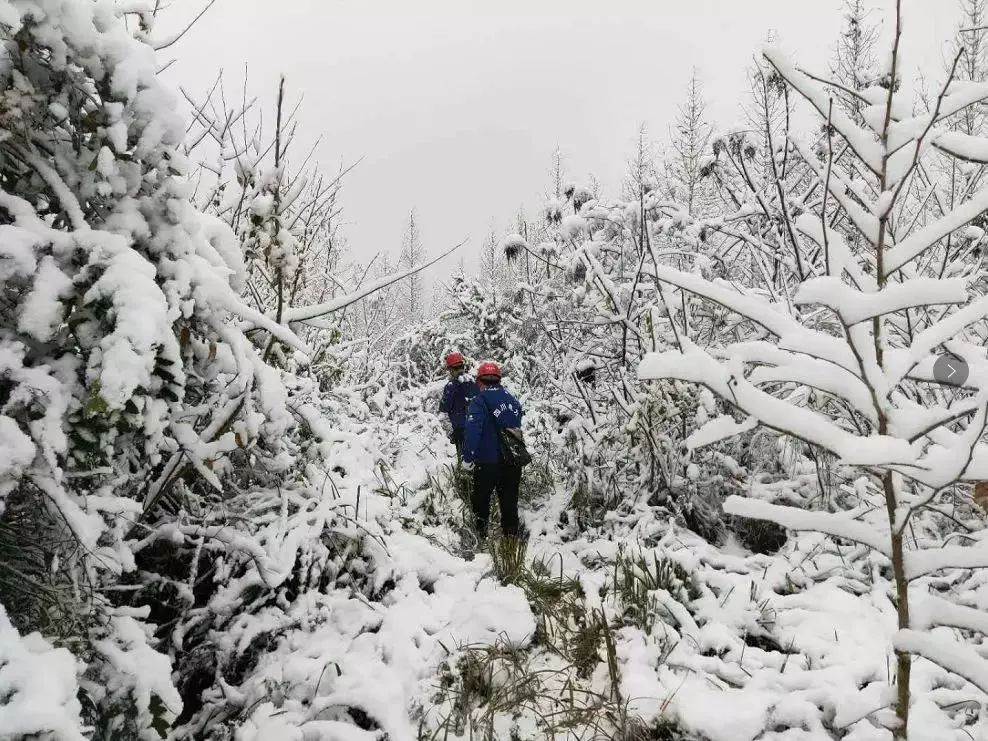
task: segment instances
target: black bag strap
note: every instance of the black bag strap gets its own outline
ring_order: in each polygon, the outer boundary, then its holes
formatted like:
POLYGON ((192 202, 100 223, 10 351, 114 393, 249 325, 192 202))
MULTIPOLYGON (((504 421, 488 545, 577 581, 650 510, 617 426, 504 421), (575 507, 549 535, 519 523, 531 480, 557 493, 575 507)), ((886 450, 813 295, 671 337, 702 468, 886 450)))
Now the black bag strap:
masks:
POLYGON ((499 425, 491 407, 481 391, 478 395, 485 407, 489 418, 494 428, 495 436, 498 442, 498 446, 501 462, 504 462, 507 456, 505 448, 505 443, 503 437, 506 428, 504 428, 499 425))
POLYGON ((485 407, 487 412, 487 416, 490 418, 494 425, 496 430, 501 430, 497 423, 497 421, 493 414, 493 411, 488 403, 486 399, 483 395, 483 392, 479 392, 477 396, 481 401, 485 407))

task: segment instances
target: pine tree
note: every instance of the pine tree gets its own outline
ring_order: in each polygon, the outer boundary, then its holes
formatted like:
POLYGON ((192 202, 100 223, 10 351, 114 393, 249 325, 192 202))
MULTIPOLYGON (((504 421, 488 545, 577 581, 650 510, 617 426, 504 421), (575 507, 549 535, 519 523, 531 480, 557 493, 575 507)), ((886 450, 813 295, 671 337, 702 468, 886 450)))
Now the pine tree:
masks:
POLYGON ((704 180, 703 165, 708 153, 712 135, 712 127, 706 119, 706 103, 703 97, 702 84, 694 70, 687 87, 686 101, 678 107, 676 116, 670 135, 672 157, 666 161, 666 169, 671 182, 679 193, 679 201, 685 205, 690 215, 695 215, 704 211, 708 204, 710 192, 704 180))
POLYGON ((502 246, 502 242, 492 227, 483 245, 480 256, 480 278, 483 285, 489 288, 496 302, 500 301, 508 289, 510 280, 509 269, 502 246))
MULTIPOLYGON (((399 270, 407 270, 422 263, 426 257, 414 209, 409 215, 407 228, 404 235, 398 264, 399 270)), ((425 306, 424 282, 420 274, 416 273, 403 280, 403 297, 405 301, 404 313, 409 323, 417 323, 423 319, 425 306)))
POLYGON ((562 197, 566 186, 566 174, 564 162, 565 158, 562 151, 558 145, 557 145, 552 154, 552 162, 548 172, 550 180, 550 189, 546 199, 558 199, 562 197))
POLYGON ((657 148, 648 133, 647 126, 644 122, 640 124, 636 139, 634 152, 627 162, 625 178, 622 187, 623 195, 627 200, 640 201, 658 185, 657 148))

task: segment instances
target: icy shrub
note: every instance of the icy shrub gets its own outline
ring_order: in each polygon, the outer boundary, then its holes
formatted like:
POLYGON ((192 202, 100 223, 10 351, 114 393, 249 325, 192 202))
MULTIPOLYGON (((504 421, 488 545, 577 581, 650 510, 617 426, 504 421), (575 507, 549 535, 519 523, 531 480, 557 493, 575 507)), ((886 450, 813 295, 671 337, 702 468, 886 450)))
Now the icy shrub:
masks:
POLYGON ((534 508, 545 506, 554 490, 554 481, 550 467, 546 462, 534 461, 524 471, 519 492, 519 500, 527 506, 534 508))
MULTIPOLYGON (((310 404, 313 385, 275 370, 271 362, 311 357, 313 351, 290 330, 241 300, 246 270, 232 231, 193 205, 176 99, 161 83, 151 37, 154 17, 142 4, 59 0, 13 0, 0 13, 0 239, 0 601, 4 614, 42 655, 36 630, 70 648, 79 661, 72 666, 82 707, 69 705, 62 719, 81 718, 102 739, 160 739, 180 720, 202 720, 199 711, 230 717, 230 702, 216 683, 248 675, 268 644, 247 639, 243 647, 220 645, 219 633, 261 614, 273 622, 284 620, 282 609, 351 568, 365 580, 367 568, 320 541, 336 521, 315 505, 334 495, 323 470, 364 463, 368 453, 338 436, 310 404)), ((289 271, 291 256, 271 240, 258 257, 289 271)), ((251 203, 259 227, 269 213, 263 197, 251 203)), ((65 662, 51 676, 64 686, 65 662)), ((279 625, 260 631, 275 641, 279 625)), ((17 726, 0 721, 0 733, 17 726)))
POLYGON ((447 380, 442 359, 451 352, 463 350, 470 356, 473 351, 473 343, 464 336, 467 332, 457 331, 455 323, 447 317, 439 318, 416 325, 397 338, 384 357, 376 364, 381 365, 378 383, 398 392, 404 392, 429 384, 447 380))

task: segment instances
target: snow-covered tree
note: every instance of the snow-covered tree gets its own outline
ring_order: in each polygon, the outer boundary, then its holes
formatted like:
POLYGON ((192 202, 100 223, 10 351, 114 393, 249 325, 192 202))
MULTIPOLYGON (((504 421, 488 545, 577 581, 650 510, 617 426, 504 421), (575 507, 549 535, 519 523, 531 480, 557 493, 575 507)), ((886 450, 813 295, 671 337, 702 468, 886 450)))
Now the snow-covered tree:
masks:
POLYGON ((479 262, 479 276, 482 282, 492 293, 497 301, 510 300, 509 295, 513 288, 514 278, 514 263, 506 259, 504 252, 504 242, 492 228, 481 247, 479 262))
MULTIPOLYGON (((988 11, 985 0, 960 0, 961 18, 953 46, 953 57, 960 53, 960 60, 957 66, 956 75, 958 80, 977 82, 984 81, 988 75, 988 11)), ((986 119, 986 106, 982 104, 975 104, 966 108, 957 115, 955 124, 962 133, 973 136, 983 133, 986 119)))
POLYGON ((565 167, 565 156, 561 148, 557 145, 554 150, 552 156, 551 165, 548 171, 549 179, 549 190, 546 195, 547 199, 557 199, 561 197, 566 186, 566 181, 567 175, 565 167))
MULTIPOLYGON (((303 354, 310 351, 291 331, 239 299, 247 275, 235 238, 224 224, 197 211, 189 199, 182 150, 184 127, 173 96, 160 84, 152 45, 128 34, 119 4, 37 0, 8 3, 2 18, 3 41, 0 171, 3 240, 0 410, 0 474, 4 535, 13 537, 18 555, 10 563, 35 568, 36 590, 0 593, 19 628, 62 631, 88 664, 81 683, 88 718, 106 736, 144 737, 176 717, 183 707, 170 678, 170 659, 154 650, 146 609, 120 609, 101 589, 124 574, 137 575, 140 548, 135 539, 155 534, 176 483, 199 498, 216 492, 232 458, 255 455, 257 478, 285 473, 285 434, 292 424, 284 392, 236 322, 243 321, 303 354), (32 563, 28 554, 46 552, 48 562, 32 563)), ((141 37, 152 28, 150 11, 138 14, 141 37)))
MULTIPOLYGON (((950 55, 945 61, 947 73, 952 71, 958 82, 982 82, 988 79, 988 17, 984 0, 961 0, 961 16, 956 35, 949 47, 950 55)), ((948 155, 926 165, 921 172, 924 178, 937 182, 943 203, 929 203, 925 209, 917 209, 917 217, 921 222, 955 206, 960 202, 970 199, 984 182, 984 167, 948 155)), ((986 104, 977 102, 949 118, 949 122, 954 131, 967 136, 983 136, 986 132, 986 104)), ((920 100, 927 111, 932 111, 937 102, 925 89, 920 100)))
POLYGON ((706 116, 706 108, 701 81, 694 70, 687 87, 685 102, 678 106, 676 116, 670 132, 670 154, 665 163, 667 178, 666 187, 673 189, 676 199, 686 205, 689 215, 696 215, 709 207, 710 182, 703 173, 704 162, 707 157, 713 130, 706 116))
MULTIPOLYGON (((403 236, 401 249, 398 264, 400 270, 409 270, 425 261, 425 250, 414 210, 409 214, 407 228, 403 236)), ((418 273, 414 273, 403 281, 403 298, 405 305, 405 315, 408 321, 413 324, 419 321, 423 318, 425 303, 423 280, 418 273)))
MULTIPOLYGON (((983 439, 988 411, 988 379, 982 337, 988 306, 977 288, 982 259, 975 257, 985 231, 972 225, 988 207, 986 190, 918 225, 914 200, 941 199, 937 184, 922 177, 923 163, 934 151, 977 163, 988 159, 988 142, 950 129, 950 118, 988 98, 988 84, 946 80, 931 111, 915 115, 901 87, 901 19, 896 15, 894 42, 880 75, 883 84, 860 90, 862 124, 843 109, 832 90, 802 71, 776 47, 767 47, 764 57, 787 87, 807 101, 827 124, 821 139, 809 144, 790 131, 789 144, 809 172, 805 195, 786 210, 792 217, 789 251, 774 250, 781 272, 745 284, 715 280, 656 262, 652 267, 668 303, 674 292, 688 293, 717 308, 735 328, 735 340, 703 347, 681 330, 674 349, 648 356, 639 368, 642 379, 678 379, 707 387, 734 411, 710 420, 701 433, 710 442, 761 425, 831 455, 883 503, 878 513, 863 499, 844 502, 847 509, 814 512, 740 496, 729 498, 724 509, 733 515, 768 520, 795 530, 815 530, 867 548, 890 575, 898 628, 894 639, 896 700, 894 718, 873 715, 899 738, 907 737, 910 706, 910 673, 916 656, 927 658, 984 690, 988 689, 988 668, 968 649, 961 649, 950 636, 926 632, 930 626, 949 625, 986 632, 988 625, 980 611, 929 592, 928 577, 945 569, 988 567, 982 539, 962 526, 964 544, 954 544, 956 519, 942 518, 939 534, 916 535, 912 527, 919 512, 943 513, 943 502, 988 475, 988 448, 983 439), (939 356, 948 351, 968 362, 971 374, 959 388, 933 370, 939 356), (860 235, 856 243, 846 239, 849 231, 860 235)), ((697 239, 709 225, 700 220, 692 226, 697 239)))
POLYGON ((628 200, 641 200, 658 186, 659 180, 657 161, 658 157, 657 148, 654 142, 650 139, 646 125, 642 123, 639 128, 635 142, 633 155, 628 159, 625 178, 622 188, 623 196, 628 200))
POLYGON ((862 0, 844 0, 843 15, 844 25, 837 42, 831 67, 832 79, 842 87, 835 88, 834 96, 853 119, 860 125, 862 108, 867 104, 858 94, 873 84, 877 78, 877 62, 875 54, 879 36, 878 27, 869 20, 872 12, 862 0))
POLYGON ((50 0, 12 0, 0 7, 0 351, 0 668, 0 735, 116 739, 218 737, 226 720, 250 713, 256 697, 238 707, 223 688, 237 671, 243 680, 256 662, 256 646, 217 643, 217 635, 249 626, 260 611, 292 626, 292 601, 324 593, 327 581, 310 564, 328 562, 333 515, 313 515, 333 471, 340 492, 355 449, 339 455, 311 373, 326 320, 423 266, 319 296, 338 277, 315 274, 339 266, 332 250, 336 179, 295 177, 286 167, 293 126, 280 98, 271 146, 235 146, 231 135, 251 106, 234 111, 203 105, 189 114, 199 123, 187 133, 178 100, 157 75, 154 4, 50 0), (205 158, 215 180, 192 179, 197 138, 211 139, 217 151, 205 158), (40 705, 37 685, 20 668, 33 662, 56 687, 40 705))

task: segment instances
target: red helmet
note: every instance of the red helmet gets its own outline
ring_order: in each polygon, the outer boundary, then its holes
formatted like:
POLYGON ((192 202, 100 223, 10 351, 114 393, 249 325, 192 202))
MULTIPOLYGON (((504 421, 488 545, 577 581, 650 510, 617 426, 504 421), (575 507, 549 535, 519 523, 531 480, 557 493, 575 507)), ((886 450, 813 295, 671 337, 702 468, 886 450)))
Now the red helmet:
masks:
POLYGON ((464 357, 458 352, 453 352, 446 357, 445 360, 446 367, 451 369, 464 364, 464 357))
POLYGON ((481 363, 477 370, 477 377, 482 381, 489 378, 500 380, 502 375, 500 367, 495 362, 487 362, 481 363))

